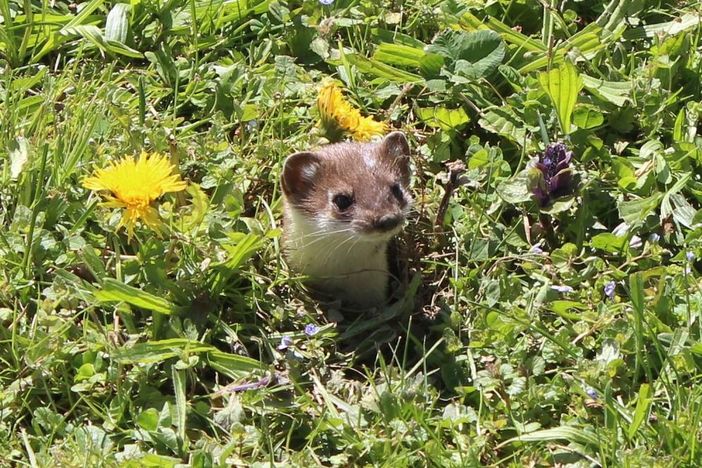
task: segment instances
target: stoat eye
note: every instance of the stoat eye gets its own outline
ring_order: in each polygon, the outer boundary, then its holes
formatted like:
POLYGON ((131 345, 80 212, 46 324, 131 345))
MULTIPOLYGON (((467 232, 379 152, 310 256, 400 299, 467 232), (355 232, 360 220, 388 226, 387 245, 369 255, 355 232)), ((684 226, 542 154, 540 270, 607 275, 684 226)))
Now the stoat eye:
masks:
POLYGON ((404 197, 402 189, 399 183, 394 183, 391 187, 391 191, 394 197, 400 202, 404 201, 404 197))
POLYGON ((345 211, 350 208, 353 203, 353 199, 351 196, 344 194, 338 194, 333 197, 332 201, 335 206, 341 211, 345 211))

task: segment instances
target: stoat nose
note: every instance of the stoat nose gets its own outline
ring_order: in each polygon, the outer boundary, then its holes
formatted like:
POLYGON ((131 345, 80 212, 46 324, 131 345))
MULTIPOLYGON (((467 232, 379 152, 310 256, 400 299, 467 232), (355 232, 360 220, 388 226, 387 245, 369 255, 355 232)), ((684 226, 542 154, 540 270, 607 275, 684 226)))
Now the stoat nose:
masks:
POLYGON ((401 215, 386 215, 378 218, 374 221, 373 226, 376 230, 383 231, 390 231, 396 228, 404 221, 404 217, 401 215))

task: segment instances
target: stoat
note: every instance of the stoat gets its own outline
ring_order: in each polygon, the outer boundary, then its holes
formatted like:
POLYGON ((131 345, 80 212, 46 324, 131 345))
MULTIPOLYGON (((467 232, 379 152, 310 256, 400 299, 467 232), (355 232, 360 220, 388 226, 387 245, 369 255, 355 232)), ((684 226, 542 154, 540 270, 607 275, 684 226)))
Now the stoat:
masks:
POLYGON ((377 143, 340 143, 323 146, 313 151, 298 152, 289 156, 285 161, 281 183, 284 196, 284 225, 283 246, 288 265, 295 271, 308 277, 312 289, 341 300, 344 306, 355 308, 368 308, 381 305, 388 299, 390 275, 388 261, 388 245, 404 224, 412 201, 409 191, 411 170, 409 145, 403 132, 392 132, 377 143))

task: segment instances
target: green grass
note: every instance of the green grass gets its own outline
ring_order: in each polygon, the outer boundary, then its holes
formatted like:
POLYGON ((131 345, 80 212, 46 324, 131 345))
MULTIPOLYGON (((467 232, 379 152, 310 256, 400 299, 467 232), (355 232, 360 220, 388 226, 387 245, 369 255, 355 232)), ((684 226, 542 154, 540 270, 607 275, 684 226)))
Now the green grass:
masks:
POLYGON ((83 3, 0 0, 0 466, 442 466, 510 465, 695 466, 702 465, 702 291, 700 279, 702 184, 700 2, 651 1, 561 2, 552 10, 537 2, 385 1, 339 0, 326 7, 315 1, 189 1, 112 3, 95 0, 83 3), (406 132, 413 148, 415 210, 406 233, 410 282, 402 299, 373 315, 339 321, 308 297, 298 278, 286 269, 280 250, 281 209, 278 179, 284 157, 323 142, 315 106, 317 87, 328 75, 338 79, 361 111, 406 132), (186 192, 164 197, 160 210, 169 232, 161 238, 142 226, 131 240, 116 227, 120 217, 80 184, 96 168, 143 149, 169 154, 190 186, 186 192), (545 208, 538 206, 529 190, 536 182, 529 160, 544 150, 547 141, 564 141, 574 154, 572 191, 545 208), (466 171, 449 182, 448 161, 464 161, 466 171), (312 337, 303 332, 308 323, 321 327, 312 337), (292 345, 281 349, 282 336, 292 337, 292 345))

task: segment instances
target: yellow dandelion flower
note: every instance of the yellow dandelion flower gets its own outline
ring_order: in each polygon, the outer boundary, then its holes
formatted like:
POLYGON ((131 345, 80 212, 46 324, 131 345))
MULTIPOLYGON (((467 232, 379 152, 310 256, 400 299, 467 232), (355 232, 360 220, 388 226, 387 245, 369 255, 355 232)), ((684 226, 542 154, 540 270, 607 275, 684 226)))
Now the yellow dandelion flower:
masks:
POLYGON ((378 122, 368 117, 362 117, 357 124, 353 132, 354 139, 361 141, 369 141, 373 136, 385 134, 388 129, 387 124, 383 122, 378 122))
POLYGON ((103 191, 110 192, 103 206, 124 209, 118 228, 123 226, 127 229, 128 237, 132 237, 135 224, 139 220, 159 234, 162 224, 158 212, 151 204, 165 193, 181 191, 186 188, 186 183, 180 179, 179 174, 173 174, 175 168, 166 156, 156 153, 150 153, 142 152, 138 159, 127 157, 118 162, 114 162, 104 169, 98 169, 92 177, 86 177, 83 181, 83 186, 94 191, 103 191))
POLYGON ((371 118, 361 116, 360 111, 352 106, 349 102, 345 100, 339 87, 332 81, 327 81, 322 87, 319 92, 317 103, 320 116, 321 125, 331 139, 339 139, 342 133, 350 134, 355 140, 366 141, 377 135, 381 135, 387 131, 387 124, 380 122, 376 122, 371 118))

